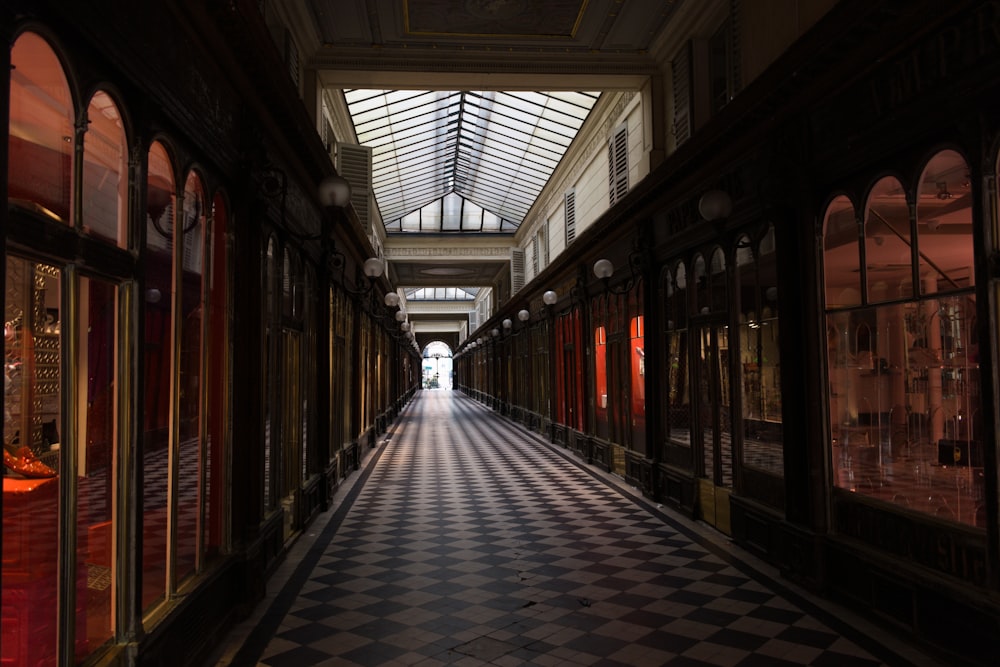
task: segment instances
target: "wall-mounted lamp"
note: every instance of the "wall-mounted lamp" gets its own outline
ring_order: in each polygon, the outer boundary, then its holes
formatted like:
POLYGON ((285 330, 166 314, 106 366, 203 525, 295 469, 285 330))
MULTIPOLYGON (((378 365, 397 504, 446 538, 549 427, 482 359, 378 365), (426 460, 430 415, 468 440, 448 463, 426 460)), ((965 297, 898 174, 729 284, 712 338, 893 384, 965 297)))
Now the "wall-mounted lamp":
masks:
POLYGON ((553 305, 557 302, 558 298, 558 294, 553 290, 548 290, 543 293, 542 298, 544 304, 549 305, 553 305))
POLYGON ((706 220, 712 222, 722 220, 728 217, 732 210, 732 200, 729 194, 722 190, 709 190, 702 195, 699 201, 698 206, 699 214, 706 220))
POLYGON ((325 207, 332 207, 343 208, 349 203, 352 193, 350 183, 345 179, 338 175, 330 175, 321 180, 318 186, 318 192, 321 204, 325 207))
POLYGON ((614 273, 614 264, 609 260, 605 258, 598 259, 593 266, 593 272, 595 276, 603 282, 606 291, 616 294, 624 294, 631 290, 636 284, 636 268, 641 266, 642 257, 638 251, 633 251, 629 257, 629 264, 630 276, 623 284, 615 286, 610 285, 610 280, 614 273))
POLYGON ((499 337, 501 331, 497 328, 493 328, 491 332, 492 337, 497 338, 495 337, 499 337))
POLYGON ((522 322, 527 322, 530 318, 530 312, 526 309, 521 309, 517 314, 518 319, 522 322))
POLYGON ((407 316, 405 310, 401 309, 395 313, 395 318, 397 322, 405 322, 407 316))
POLYGON ((512 328, 513 324, 512 320, 508 318, 505 318, 502 322, 502 326, 505 331, 509 331, 512 328))
MULTIPOLYGON (((389 292, 385 294, 383 300, 386 307, 392 308, 398 306, 400 299, 399 295, 395 292, 389 292)), ((399 317, 396 319, 399 320, 399 317)))

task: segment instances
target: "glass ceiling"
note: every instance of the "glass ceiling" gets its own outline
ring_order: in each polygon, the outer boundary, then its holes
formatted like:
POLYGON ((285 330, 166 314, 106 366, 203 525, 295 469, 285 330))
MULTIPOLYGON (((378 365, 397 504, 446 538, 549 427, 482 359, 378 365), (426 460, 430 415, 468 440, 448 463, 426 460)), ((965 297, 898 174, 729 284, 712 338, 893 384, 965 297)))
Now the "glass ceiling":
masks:
POLYGON ((373 189, 387 232, 515 232, 600 95, 595 92, 543 92, 397 91, 344 90, 360 144, 373 148, 373 189))
POLYGON ((407 301, 414 301, 431 300, 440 301, 444 300, 451 301, 471 301, 475 299, 479 292, 479 288, 435 287, 437 288, 416 288, 403 290, 407 301))

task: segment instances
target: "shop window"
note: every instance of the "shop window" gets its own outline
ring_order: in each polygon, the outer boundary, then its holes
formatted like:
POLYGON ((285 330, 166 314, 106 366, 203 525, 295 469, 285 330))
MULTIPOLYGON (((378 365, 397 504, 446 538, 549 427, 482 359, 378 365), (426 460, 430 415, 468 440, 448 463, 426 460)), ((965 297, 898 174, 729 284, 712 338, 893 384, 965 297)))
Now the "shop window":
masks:
POLYGON ((116 286, 99 280, 80 278, 80 321, 76 329, 78 340, 78 367, 87 369, 86 397, 80 396, 77 424, 81 437, 76 441, 77 509, 78 520, 76 553, 77 607, 76 647, 77 658, 81 659, 112 639, 114 632, 112 607, 118 584, 113 575, 115 566, 114 541, 115 471, 117 396, 116 367, 118 307, 116 286))
POLYGON ((605 326, 598 326, 595 330, 594 338, 595 350, 595 396, 596 404, 595 413, 597 421, 597 433, 602 437, 608 437, 608 407, 609 403, 608 394, 607 367, 607 338, 605 326))
MULTIPOLYGON (((836 308, 827 303, 827 333, 831 437, 835 486, 945 520, 983 527, 985 512, 983 502, 983 430, 975 294, 971 279, 973 239, 970 197, 961 197, 962 178, 968 171, 963 160, 952 151, 944 151, 928 162, 920 182, 915 219, 911 221, 897 181, 884 178, 874 189, 867 205, 865 251, 876 248, 866 259, 869 289, 861 306, 836 308), (933 241, 911 249, 912 228, 919 242, 933 237, 933 241), (878 234, 886 238, 880 246, 873 240, 878 234), (909 266, 901 266, 904 257, 910 259, 909 266)), ((835 212, 832 204, 826 222, 835 212)))
POLYGON ((859 238, 859 224, 853 203, 844 195, 835 198, 828 206, 824 236, 824 281, 827 308, 841 308, 860 305, 862 301, 859 238))
POLYGON ((168 491, 172 402, 171 398, 174 330, 173 311, 173 262, 175 194, 175 181, 172 161, 163 144, 155 141, 148 152, 145 269, 145 334, 144 349, 145 381, 143 419, 143 534, 142 609, 148 610, 166 597, 168 543, 167 539, 168 491))
MULTIPOLYGON (((645 409, 645 376, 646 372, 645 357, 645 343, 644 316, 640 314, 631 318, 630 323, 629 348, 630 354, 630 375, 631 381, 630 404, 631 440, 633 450, 645 453, 646 420, 645 409)), ((641 290, 641 283, 637 289, 641 290)))
POLYGON ((202 395, 205 389, 202 352, 205 304, 205 264, 207 200, 202 181, 196 172, 190 172, 185 181, 181 219, 177 232, 180 236, 176 245, 181 251, 180 304, 178 315, 180 319, 179 395, 177 399, 178 411, 178 442, 171 445, 177 447, 177 480, 171 484, 172 493, 176 496, 176 513, 175 576, 178 583, 193 574, 199 564, 198 556, 199 496, 204 474, 203 466, 204 444, 202 410, 202 395))
POLYGON ((275 456, 274 451, 276 417, 274 413, 276 400, 273 379, 276 375, 274 365, 276 356, 274 350, 277 312, 276 305, 280 302, 275 292, 278 288, 277 261, 277 249, 274 237, 270 237, 267 242, 263 273, 264 327, 265 331, 262 375, 264 399, 263 414, 264 418, 263 507, 265 516, 275 508, 274 477, 275 456))
POLYGON ((956 151, 946 150, 937 154, 927 165, 921 179, 917 202, 918 275, 920 279, 919 288, 921 294, 926 295, 970 287, 975 285, 974 250, 970 237, 972 233, 971 176, 965 160, 956 151))
POLYGON ((749 237, 744 236, 737 242, 736 265, 740 302, 739 328, 739 363, 740 381, 738 387, 741 397, 743 432, 743 464, 777 475, 783 475, 783 443, 780 371, 780 349, 778 337, 778 291, 774 231, 772 226, 755 250, 749 237))
POLYGON ((63 386, 60 376, 60 295, 62 284, 58 268, 8 256, 6 270, 5 327, 4 331, 5 367, 3 514, 3 563, 2 580, 3 626, 2 647, 4 664, 56 664, 59 568, 59 521, 60 473, 64 468, 60 462, 60 434, 63 422, 61 411, 63 386))
POLYGON ((49 44, 41 36, 29 32, 18 36, 11 51, 10 116, 8 138, 8 195, 10 202, 70 224, 73 159, 75 138, 73 101, 61 63, 49 44))
POLYGON ((867 298, 869 303, 881 302, 909 298, 914 294, 912 280, 912 247, 909 207, 902 184, 894 177, 886 177, 877 182, 869 195, 865 216, 865 255, 867 298))
POLYGON ((665 439, 672 443, 687 446, 691 445, 691 400, 689 388, 689 342, 687 322, 688 295, 685 265, 681 262, 675 270, 667 272, 664 277, 664 320, 665 390, 665 439))
POLYGON ((98 92, 93 97, 88 108, 88 123, 84 141, 82 221, 84 232, 94 237, 114 243, 121 247, 127 247, 127 198, 128 194, 127 145, 121 117, 117 106, 106 92, 98 92))
POLYGON ((716 248, 711 255, 711 261, 707 263, 702 255, 697 255, 694 262, 695 295, 696 299, 696 313, 707 314, 714 312, 725 312, 727 308, 726 268, 724 255, 721 248, 716 248))
POLYGON ((229 420, 229 406, 227 390, 229 383, 229 343, 231 339, 227 314, 227 288, 228 282, 226 237, 228 224, 228 208, 224 194, 216 193, 213 202, 211 222, 208 300, 208 322, 207 385, 208 389, 207 442, 208 452, 205 475, 206 520, 204 538, 206 557, 212 560, 223 548, 225 507, 225 450, 229 445, 226 439, 229 420))

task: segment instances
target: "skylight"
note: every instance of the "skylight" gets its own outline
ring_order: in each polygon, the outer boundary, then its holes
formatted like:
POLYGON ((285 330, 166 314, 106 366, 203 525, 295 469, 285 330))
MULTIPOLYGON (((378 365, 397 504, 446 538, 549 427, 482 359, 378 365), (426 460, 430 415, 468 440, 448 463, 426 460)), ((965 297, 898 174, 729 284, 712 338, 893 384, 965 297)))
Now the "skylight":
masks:
POLYGON ((475 299, 479 292, 479 288, 433 287, 435 288, 416 288, 404 290, 407 301, 471 301, 475 299))
POLYGON ((597 100, 599 93, 575 92, 524 92, 392 91, 355 89, 343 91, 361 144, 373 148, 373 191, 388 232, 488 232, 513 233, 519 226, 597 100))

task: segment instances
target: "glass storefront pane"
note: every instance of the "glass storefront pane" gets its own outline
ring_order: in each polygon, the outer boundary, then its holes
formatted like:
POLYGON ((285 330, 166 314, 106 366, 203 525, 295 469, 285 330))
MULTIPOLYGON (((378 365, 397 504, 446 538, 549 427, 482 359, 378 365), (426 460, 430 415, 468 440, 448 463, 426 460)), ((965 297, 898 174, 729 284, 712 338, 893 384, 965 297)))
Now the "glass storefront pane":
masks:
POLYGON ((142 450, 143 461, 142 572, 141 608, 147 611, 165 598, 167 574, 167 525, 173 333, 173 241, 175 194, 173 171, 169 155, 162 144, 155 142, 150 149, 148 158, 146 247, 145 258, 145 324, 144 357, 145 375, 142 450))
POLYGON ((839 308, 860 305, 862 301, 859 240, 859 228, 853 204, 846 196, 837 196, 828 207, 824 229, 824 272, 826 303, 828 308, 839 308))
POLYGON ((912 281, 911 236, 909 208, 902 185, 895 178, 885 177, 876 184, 869 196, 865 217, 865 247, 867 274, 867 295, 869 303, 891 301, 911 297, 914 293, 912 281))
POLYGON ((6 272, 5 326, 4 475, 3 479, 2 576, 2 604, 3 610, 2 659, 3 665, 56 665, 59 558, 59 494, 61 402, 60 361, 60 276, 57 268, 8 257, 6 272))
POLYGON ((742 248, 737 251, 737 266, 740 296, 739 339, 739 382, 735 388, 740 392, 743 429, 743 464, 777 475, 783 475, 783 426, 780 372, 780 348, 778 340, 778 293, 774 231, 772 227, 760 244, 756 255, 751 249, 749 239, 744 239, 742 248))
POLYGON ((632 450, 645 454, 646 441, 645 386, 645 370, 644 317, 640 315, 631 319, 630 326, 630 341, 629 348, 630 354, 631 396, 631 438, 632 450))
POLYGON ((19 36, 11 51, 9 128, 8 137, 8 196, 10 201, 68 223, 71 215, 72 163, 75 133, 74 126, 75 113, 71 94, 60 62, 48 43, 40 36, 30 32, 19 36))
POLYGON ((179 424, 177 448, 178 462, 172 468, 178 475, 176 482, 171 485, 176 497, 176 513, 175 576, 178 583, 194 572, 197 566, 199 525, 201 521, 199 504, 201 483, 203 476, 203 441, 202 430, 203 366, 204 282, 206 239, 206 218, 207 206, 204 188, 199 177, 193 171, 186 180, 183 204, 183 226, 180 230, 182 251, 181 297, 179 317, 181 321, 180 338, 179 379, 180 393, 178 398, 179 424))
POLYGON ((608 392, 606 359, 607 355, 607 341, 604 327, 597 327, 595 331, 595 397, 596 403, 595 414, 597 425, 597 434, 604 438, 608 438, 608 392))
POLYGON ((686 446, 691 445, 691 408, 688 365, 689 356, 687 324, 688 296, 685 266, 680 263, 675 272, 668 273, 665 278, 665 288, 666 298, 664 319, 666 330, 664 345, 666 376, 666 400, 665 419, 666 437, 669 442, 686 446))
POLYGON ((954 151, 947 150, 937 154, 928 164, 921 179, 917 205, 917 229, 920 290, 924 295, 967 288, 975 285, 971 180, 969 168, 964 159, 954 151))
POLYGON ((106 92, 97 92, 91 100, 88 110, 88 128, 84 138, 83 182, 83 231, 93 236, 126 247, 127 239, 127 144, 118 108, 106 92))
POLYGON ((82 659, 111 639, 114 633, 112 608, 116 586, 113 574, 115 566, 114 531, 116 415, 117 398, 116 389, 117 290, 114 284, 82 278, 80 282, 80 306, 81 320, 78 326, 80 368, 86 368, 86 387, 77 417, 82 438, 77 441, 78 517, 76 565, 81 584, 77 592, 77 657, 82 659))
POLYGON ((969 294, 827 315, 831 393, 830 403, 835 485, 917 511, 973 526, 984 526, 983 432, 974 295, 969 294))
POLYGON ((228 385, 229 373, 229 332, 227 312, 227 289, 226 234, 228 222, 228 211, 223 197, 217 193, 214 199, 211 234, 206 242, 211 257, 208 302, 209 321, 207 382, 208 404, 207 448, 204 497, 206 518, 204 536, 206 557, 211 558, 219 553, 223 545, 225 500, 227 491, 225 481, 225 453, 227 445, 226 434, 229 427, 228 385))

